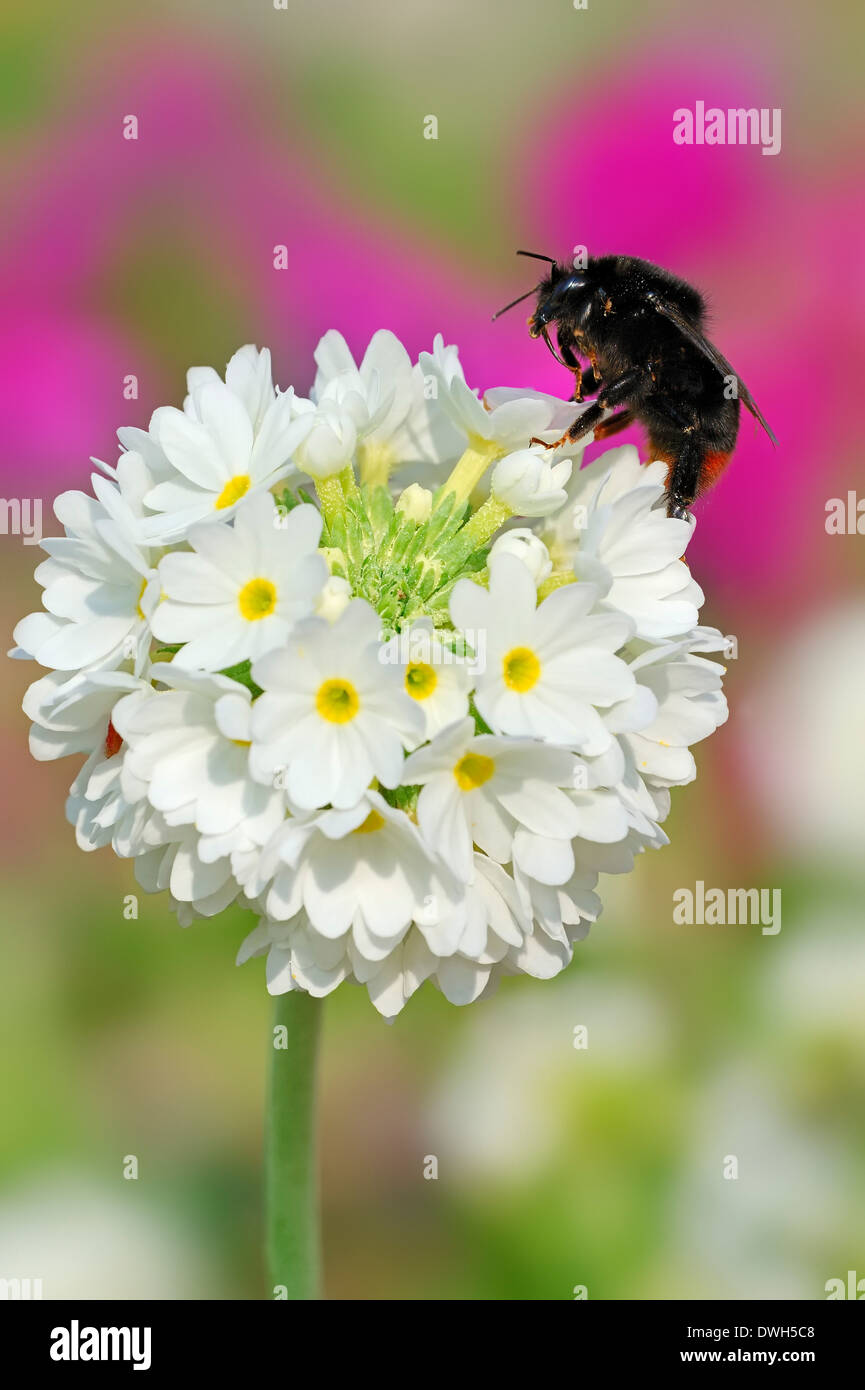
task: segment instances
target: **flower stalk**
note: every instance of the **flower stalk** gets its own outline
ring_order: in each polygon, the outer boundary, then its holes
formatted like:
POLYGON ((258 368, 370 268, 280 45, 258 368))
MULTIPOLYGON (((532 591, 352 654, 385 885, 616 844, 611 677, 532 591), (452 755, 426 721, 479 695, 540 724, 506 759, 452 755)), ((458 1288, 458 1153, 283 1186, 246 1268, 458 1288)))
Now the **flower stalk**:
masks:
POLYGON ((485 544, 493 535, 513 514, 512 508, 492 494, 470 518, 462 529, 460 538, 464 545, 466 555, 485 544))
POLYGON ((276 998, 270 1060, 266 1124, 265 1189, 268 1267, 272 1297, 297 1301, 314 1300, 320 1298, 320 1242, 316 1144, 316 1074, 322 1003, 308 994, 293 990, 276 998))
POLYGON ((345 504, 343 489, 339 476, 333 475, 328 477, 315 479, 315 489, 325 524, 328 528, 332 527, 334 521, 343 515, 345 504))
POLYGON ((344 498, 352 498, 359 499, 360 495, 360 490, 358 486, 353 467, 350 463, 339 475, 339 480, 344 498))
POLYGON ((498 445, 487 440, 475 439, 463 453, 447 479, 440 489, 435 500, 436 503, 450 493, 455 493, 457 503, 465 502, 470 496, 493 461, 501 456, 502 450, 498 445))
POLYGON ((552 573, 538 585, 538 596, 539 602, 557 589, 577 582, 577 577, 573 569, 569 567, 552 573))

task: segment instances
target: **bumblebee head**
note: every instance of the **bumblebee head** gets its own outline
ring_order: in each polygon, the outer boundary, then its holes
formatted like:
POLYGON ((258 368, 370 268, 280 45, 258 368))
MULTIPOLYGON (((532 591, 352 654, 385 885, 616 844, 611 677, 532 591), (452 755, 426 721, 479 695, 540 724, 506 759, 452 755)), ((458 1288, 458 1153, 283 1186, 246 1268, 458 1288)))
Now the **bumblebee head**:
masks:
POLYGON ((537 295, 536 311, 528 321, 531 337, 539 337, 549 325, 561 316, 566 297, 570 296, 568 307, 571 313, 580 306, 574 304, 574 297, 579 297, 579 291, 589 288, 589 274, 587 270, 575 270, 573 266, 559 264, 553 257, 521 250, 516 254, 549 262, 550 272, 538 285, 519 296, 493 315, 494 320, 532 295, 537 295))
POLYGON ((580 292, 587 289, 589 283, 587 272, 556 264, 552 268, 549 276, 537 287, 537 307, 529 322, 530 335, 534 338, 539 337, 545 328, 560 317, 567 297, 569 302, 568 307, 572 310, 575 306, 574 301, 582 298, 580 292))

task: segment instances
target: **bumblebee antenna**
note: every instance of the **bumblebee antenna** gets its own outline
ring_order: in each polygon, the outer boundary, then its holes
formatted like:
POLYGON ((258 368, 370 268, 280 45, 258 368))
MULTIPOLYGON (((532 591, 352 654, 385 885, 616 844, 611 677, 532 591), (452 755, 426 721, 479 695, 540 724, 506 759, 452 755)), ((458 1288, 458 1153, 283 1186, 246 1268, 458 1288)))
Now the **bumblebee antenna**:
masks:
POLYGON ((505 312, 528 298, 535 293, 537 287, 534 287, 523 294, 495 313, 492 317, 493 322, 505 312))
POLYGON ((516 255, 528 257, 545 261, 553 265, 556 264, 555 258, 549 256, 541 253, 537 253, 525 250, 517 250, 516 255))

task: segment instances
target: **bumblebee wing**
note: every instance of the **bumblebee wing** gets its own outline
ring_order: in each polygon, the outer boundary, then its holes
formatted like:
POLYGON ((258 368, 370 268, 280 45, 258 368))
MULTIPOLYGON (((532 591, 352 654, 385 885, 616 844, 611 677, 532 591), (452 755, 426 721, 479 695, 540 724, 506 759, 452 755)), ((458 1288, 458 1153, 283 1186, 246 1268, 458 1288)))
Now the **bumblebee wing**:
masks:
POLYGON ((677 326, 680 332, 713 364, 722 376, 734 376, 738 383, 739 397, 750 412, 758 421, 767 434, 773 444, 777 445, 777 439, 744 382, 733 369, 731 365, 699 329, 675 304, 655 294, 650 294, 650 299, 657 311, 677 326))

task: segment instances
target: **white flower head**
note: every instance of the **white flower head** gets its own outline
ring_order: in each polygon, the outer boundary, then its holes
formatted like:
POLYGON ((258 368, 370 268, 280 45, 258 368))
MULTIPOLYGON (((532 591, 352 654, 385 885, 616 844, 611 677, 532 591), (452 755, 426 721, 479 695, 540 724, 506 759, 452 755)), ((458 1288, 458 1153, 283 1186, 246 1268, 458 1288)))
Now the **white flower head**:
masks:
POLYGON ((321 590, 315 604, 315 614, 331 622, 339 618, 351 601, 352 593, 350 584, 344 577, 330 575, 321 590))
POLYGON ((308 427, 305 439, 295 453, 298 468, 312 477, 321 480, 337 475, 345 470, 364 436, 374 428, 378 419, 383 418, 387 408, 387 401, 371 411, 369 403, 358 389, 358 384, 353 374, 345 373, 329 382, 318 401, 299 402, 298 407, 308 427))
POLYGON ((475 698, 478 710, 493 730, 518 737, 534 737, 560 743, 589 754, 603 752, 612 739, 598 710, 626 698, 634 688, 634 676, 616 653, 633 632, 626 616, 592 612, 598 593, 592 585, 572 584, 556 590, 538 604, 534 582, 524 563, 506 553, 491 563, 489 590, 462 579, 450 599, 453 621, 460 630, 486 632, 486 664, 477 684, 475 698))
POLYGON ((620 733, 620 741, 629 753, 637 774, 658 788, 683 785, 696 778, 696 763, 689 746, 711 735, 728 717, 728 706, 721 687, 724 667, 701 653, 711 650, 722 650, 726 641, 719 631, 698 629, 684 639, 658 647, 647 647, 633 658, 630 667, 639 685, 653 696, 654 717, 620 733))
MULTIPOLYGON (((129 784, 124 787, 123 774, 122 739, 114 722, 124 708, 133 708, 148 703, 152 696, 152 688, 144 682, 135 682, 133 689, 116 673, 98 672, 86 678, 91 691, 100 683, 106 696, 110 691, 111 707, 105 725, 105 736, 98 741, 72 783, 66 805, 66 818, 74 827, 79 848, 90 851, 110 844, 120 857, 130 857, 143 852, 146 843, 145 833, 152 819, 149 809, 139 807, 140 788, 135 787, 133 797, 128 796, 129 784)), ((93 706, 86 687, 81 690, 82 704, 93 706)))
POLYGON ((317 371, 311 399, 320 411, 310 441, 301 453, 308 471, 314 474, 317 465, 331 471, 328 460, 342 458, 344 467, 352 455, 336 442, 353 439, 361 480, 382 484, 394 469, 433 464, 458 457, 461 438, 434 394, 428 392, 421 365, 412 365, 403 344, 388 330, 379 330, 373 336, 358 367, 342 335, 331 329, 320 341, 315 352, 317 371), (333 439, 328 441, 327 430, 332 431, 333 439))
POLYGON ((173 551, 162 558, 159 568, 163 597, 152 618, 153 636, 167 644, 183 644, 173 659, 178 666, 218 671, 261 656, 284 641, 296 620, 311 613, 329 574, 326 561, 317 549, 322 519, 314 505, 300 505, 281 517, 269 493, 251 497, 239 507, 232 526, 213 522, 193 528, 188 536, 191 552, 173 551))
POLYGON ((381 621, 369 604, 357 598, 332 624, 316 616, 297 623, 287 644, 254 662, 251 676, 264 691, 255 704, 252 723, 254 764, 259 776, 267 778, 280 773, 289 796, 297 806, 308 809, 331 805, 344 809, 355 805, 375 777, 388 788, 399 785, 404 749, 423 738, 424 718, 417 704, 406 694, 400 670, 379 661, 381 621))
POLYGON ((410 755, 404 767, 404 782, 422 784, 417 811, 419 824, 428 842, 462 880, 472 877, 474 844, 497 863, 507 864, 515 857, 514 836, 523 828, 531 834, 567 842, 577 832, 578 824, 574 807, 561 787, 570 788, 573 776, 573 758, 563 750, 537 742, 486 735, 476 736, 474 719, 466 718, 446 728, 424 748, 410 755))
POLYGON ((419 360, 422 371, 436 383, 438 401, 465 439, 472 443, 492 445, 492 454, 502 454, 527 445, 533 435, 539 435, 549 428, 555 412, 554 398, 531 392, 513 396, 488 408, 477 392, 472 390, 466 382, 456 348, 445 346, 441 335, 436 335, 432 353, 421 353, 419 360))
POLYGON ((285 921, 304 911, 317 933, 332 941, 351 933, 356 948, 363 958, 380 961, 387 955, 394 940, 401 939, 415 918, 435 918, 454 907, 456 888, 444 866, 437 863, 430 849, 408 817, 388 804, 378 792, 368 791, 348 810, 327 809, 305 818, 287 820, 274 834, 262 856, 256 888, 272 918, 285 921))
POLYGON ((666 516, 664 505, 666 466, 659 462, 641 464, 635 447, 627 446, 608 451, 572 476, 566 499, 559 511, 548 515, 541 533, 557 565, 571 566, 577 577, 597 584, 602 591, 604 606, 630 614, 639 636, 659 640, 684 634, 696 625, 703 595, 682 558, 693 533, 693 522, 666 516))
POLYGON ((131 779, 170 826, 193 825, 203 838, 204 858, 223 858, 239 841, 263 844, 285 816, 285 797, 279 789, 254 781, 249 772, 249 751, 251 747, 251 692, 225 676, 181 670, 173 663, 160 673, 161 683, 169 687, 143 703, 127 704, 118 711, 117 730, 124 742, 123 776, 131 779))
POLYGON ((471 668, 467 656, 439 636, 428 619, 421 619, 384 643, 379 652, 379 661, 400 667, 405 691, 421 710, 424 718, 425 737, 429 739, 449 724, 464 717, 468 710, 468 699, 472 684, 471 668))
POLYGON ((14 635, 20 653, 56 670, 114 669, 129 660, 138 674, 144 669, 149 649, 148 618, 157 602, 159 587, 148 549, 141 547, 133 534, 134 517, 120 490, 105 479, 93 474, 95 499, 75 490, 59 495, 53 508, 66 533, 64 537, 46 539, 41 544, 50 557, 38 566, 35 577, 44 586, 43 603, 46 611, 32 614, 20 621, 14 635))
MULTIPOLYGON (((257 350, 254 345, 246 345, 236 352, 227 365, 223 382, 244 407, 254 431, 259 432, 269 410, 276 401, 277 393, 272 380, 271 355, 269 349, 257 350)), ((187 374, 188 393, 184 400, 183 409, 190 418, 201 420, 203 416, 200 406, 202 388, 209 385, 219 386, 223 384, 218 372, 213 367, 192 367, 187 374)))
POLYGON ((504 553, 516 556, 528 568, 537 586, 552 573, 552 561, 545 544, 533 531, 521 527, 507 530, 498 537, 491 548, 489 558, 491 562, 504 553))
POLYGON ((578 404, 571 400, 562 400, 558 397, 532 389, 499 387, 489 389, 484 393, 483 400, 487 410, 492 411, 516 401, 534 400, 547 409, 547 423, 533 433, 548 446, 556 445, 555 458, 568 457, 574 459, 581 455, 594 439, 592 431, 573 441, 563 438, 567 431, 584 412, 590 408, 589 403, 578 404))
POLYGON ((30 732, 31 753, 39 760, 48 760, 78 752, 90 752, 107 737, 107 727, 112 707, 122 694, 149 687, 149 683, 127 672, 95 670, 72 673, 53 671, 33 682, 26 691, 21 706, 34 725, 30 732))
POLYGON ((665 517, 663 464, 641 465, 634 449, 613 450, 581 469, 586 439, 561 443, 579 407, 538 391, 496 387, 482 396, 466 382, 456 349, 439 338, 415 365, 391 332, 374 333, 358 364, 339 332, 321 338, 310 400, 274 386, 269 351, 246 346, 233 356, 222 379, 212 368, 192 368, 183 409, 161 408, 145 429, 120 430, 121 456, 92 477, 93 494, 65 492, 55 505, 66 535, 44 541, 43 609, 17 624, 15 656, 47 667, 23 697, 34 758, 83 757, 65 808, 82 850, 111 846, 146 891, 162 892, 183 926, 239 905, 259 918, 237 959, 264 955, 270 993, 301 990, 322 998, 347 980, 362 984, 381 1015, 391 1020, 426 980, 459 1006, 491 995, 506 974, 548 979, 564 969, 600 911, 598 874, 631 872, 638 854, 663 845, 673 790, 696 775, 693 747, 726 718, 720 632, 696 625, 703 596, 682 558, 694 524, 665 517))
POLYGON ((163 406, 155 411, 148 426, 152 441, 173 470, 169 479, 157 482, 143 500, 152 514, 141 523, 142 534, 153 543, 163 544, 184 538, 196 522, 228 520, 244 497, 268 489, 292 470, 292 456, 309 431, 311 420, 301 411, 292 391, 282 394, 274 392, 270 378, 270 356, 247 345, 229 361, 224 383, 211 368, 194 368, 188 375, 189 393, 183 410, 163 406))
POLYGON ((545 516, 559 508, 566 500, 565 485, 570 477, 572 465, 568 458, 552 462, 549 453, 538 445, 507 455, 497 464, 492 474, 491 489, 493 496, 506 504, 512 514, 526 516, 545 516))

